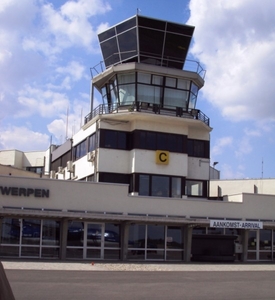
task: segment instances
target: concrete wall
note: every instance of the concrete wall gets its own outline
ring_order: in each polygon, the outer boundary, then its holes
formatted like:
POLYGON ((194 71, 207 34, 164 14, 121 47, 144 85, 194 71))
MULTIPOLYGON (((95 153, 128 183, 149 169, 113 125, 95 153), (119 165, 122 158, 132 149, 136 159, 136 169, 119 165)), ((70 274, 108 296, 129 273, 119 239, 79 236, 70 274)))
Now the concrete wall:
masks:
POLYGON ((189 198, 185 199, 175 198, 132 196, 128 196, 128 186, 116 184, 69 181, 7 177, 0 176, 0 186, 5 187, 17 187, 43 189, 50 189, 50 198, 36 198, 32 196, 28 197, 20 196, 2 195, 0 189, 0 207, 5 206, 25 207, 50 209, 73 210, 81 210, 124 213, 171 215, 191 217, 256 219, 274 219, 275 203, 275 197, 271 195, 265 195, 245 194, 242 196, 242 202, 218 201, 211 201, 199 198, 189 198))
POLYGON ((217 197, 218 186, 220 190, 221 191, 221 195, 229 195, 241 193, 251 193, 266 194, 275 195, 275 179, 242 179, 238 180, 211 180, 210 185, 210 196, 217 197))
POLYGON ((28 177, 37 178, 41 177, 39 176, 41 175, 33 172, 26 171, 21 169, 19 169, 13 167, 2 165, 0 165, 0 175, 13 176, 28 177))

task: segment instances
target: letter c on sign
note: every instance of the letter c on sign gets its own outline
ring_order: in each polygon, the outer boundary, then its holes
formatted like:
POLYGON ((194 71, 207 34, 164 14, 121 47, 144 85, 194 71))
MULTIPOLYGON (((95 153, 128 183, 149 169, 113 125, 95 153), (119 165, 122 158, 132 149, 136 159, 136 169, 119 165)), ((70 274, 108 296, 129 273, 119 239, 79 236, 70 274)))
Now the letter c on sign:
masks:
POLYGON ((165 161, 166 163, 167 158, 167 154, 163 152, 162 151, 159 155, 159 160, 164 163, 165 161))
POLYGON ((169 163, 169 151, 157 150, 156 153, 156 164, 168 165, 169 163))

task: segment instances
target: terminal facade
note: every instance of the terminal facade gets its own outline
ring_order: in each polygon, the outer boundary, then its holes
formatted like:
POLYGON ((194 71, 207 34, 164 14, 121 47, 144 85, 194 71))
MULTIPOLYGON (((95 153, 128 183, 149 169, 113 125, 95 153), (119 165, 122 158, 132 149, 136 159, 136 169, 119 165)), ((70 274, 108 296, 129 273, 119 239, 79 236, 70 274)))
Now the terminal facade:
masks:
POLYGON ((210 165, 210 120, 199 108, 197 101, 199 90, 203 87, 205 72, 199 63, 186 59, 195 27, 135 15, 98 35, 104 62, 93 69, 91 101, 91 112, 86 116, 81 130, 63 144, 58 146, 51 145, 46 152, 25 153, 15 150, 0 151, 0 257, 55 259, 146 261, 273 261, 275 192, 273 179, 224 181, 219 179, 219 172, 210 165), (93 101, 95 89, 102 95, 102 104, 94 108, 93 101))

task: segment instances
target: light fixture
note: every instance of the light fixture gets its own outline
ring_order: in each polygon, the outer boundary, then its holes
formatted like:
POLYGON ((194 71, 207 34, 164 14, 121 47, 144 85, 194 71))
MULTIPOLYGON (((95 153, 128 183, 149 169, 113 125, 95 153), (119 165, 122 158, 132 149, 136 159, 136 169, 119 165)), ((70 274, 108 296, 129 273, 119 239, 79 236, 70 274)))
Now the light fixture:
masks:
POLYGON ((214 167, 220 162, 214 162, 213 164, 213 168, 214 167))

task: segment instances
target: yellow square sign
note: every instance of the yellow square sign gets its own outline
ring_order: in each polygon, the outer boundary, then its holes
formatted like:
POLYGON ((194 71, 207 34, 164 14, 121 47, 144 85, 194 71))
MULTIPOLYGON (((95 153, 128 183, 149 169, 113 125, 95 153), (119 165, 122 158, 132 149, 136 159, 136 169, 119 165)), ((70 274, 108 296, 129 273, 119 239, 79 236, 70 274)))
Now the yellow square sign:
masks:
POLYGON ((156 164, 168 165, 169 163, 169 151, 157 150, 156 153, 156 164))

